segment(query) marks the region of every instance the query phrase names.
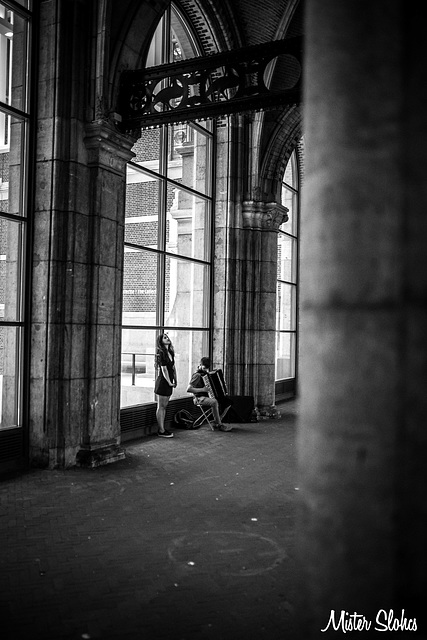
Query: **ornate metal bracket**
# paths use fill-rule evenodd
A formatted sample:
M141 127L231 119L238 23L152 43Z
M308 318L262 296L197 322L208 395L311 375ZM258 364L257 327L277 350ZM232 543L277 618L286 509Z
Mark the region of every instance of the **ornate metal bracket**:
M164 124L222 116L232 113L269 109L288 104L299 104L301 100L302 58L302 37L297 37L258 45L246 48L149 68L143 70L127 71L122 73L118 110L122 117L121 128L126 132ZM285 85L282 91L270 91L265 84L266 67L278 56L283 57L286 65Z

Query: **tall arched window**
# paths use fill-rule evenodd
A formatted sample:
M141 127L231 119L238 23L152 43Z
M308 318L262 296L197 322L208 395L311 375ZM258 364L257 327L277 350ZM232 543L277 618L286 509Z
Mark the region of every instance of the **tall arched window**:
M27 405L24 401L24 353L26 321L26 301L27 293L26 278L28 238L27 227L28 217L30 163L29 145L30 137L30 62L32 23L31 2L25 1L10 3L5 0L0 3L0 466L13 466L23 455L23 435L24 413Z
M298 170L296 152L293 151L286 168L282 188L282 204L288 208L288 221L281 225L278 236L278 256L276 326L276 398L296 394L298 324L297 320L298 308L298 241L299 215L299 191Z
M128 165L127 176L123 307L122 364L121 408L154 401L154 359L156 336L164 329L175 346L178 382L173 398L187 396L186 390L191 374L202 355L209 355L210 339L212 260L213 154L214 134L213 123L207 120L144 130L134 147L135 157ZM173 3L161 20L154 35L147 58L147 67L200 55L189 27Z

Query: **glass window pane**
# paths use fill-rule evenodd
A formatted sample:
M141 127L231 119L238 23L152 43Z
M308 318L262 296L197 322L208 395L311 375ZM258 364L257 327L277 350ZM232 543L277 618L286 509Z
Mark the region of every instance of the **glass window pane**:
M196 197L181 189L168 185L168 201L170 208L167 215L167 228L166 251L172 253L207 261L209 260L210 250L210 203L201 198Z
M295 162L295 152L292 152L291 156L288 162L286 167L284 176L283 181L284 182L295 189L297 185L296 183Z
M197 120L197 125L198 127L202 127L204 129L208 132L213 132L213 121L212 119L209 119L205 120ZM189 123L190 128L191 127L195 127L194 123Z
M148 329L133 329L124 327L122 331L122 351L121 374L121 405L122 407L145 403L154 401L155 362L156 340L159 331Z
M131 406L155 401L154 387L156 374L155 365L155 353L156 339L161 330L145 329L134 329L124 327L122 333L121 397L121 407ZM192 374L196 369L201 357L209 353L209 336L207 331L178 330L180 331L169 330L168 334L174 347L178 384L173 393L173 399L184 397L190 397L186 390Z
M163 35L165 20L164 15L160 20L152 39L149 50L147 56L145 66L150 67L159 65L165 62L163 52Z
M29 26L28 21L9 9L2 4L2 14L0 21L0 99L4 102L22 111L27 111L27 98L28 52L27 48L28 38L28 30Z
M278 237L277 274L276 327L277 332L276 347L276 380L296 377L296 342L297 328L298 244L298 167L296 155L294 150L287 164L283 180L281 202L288 210L288 221L280 226Z
M18 411L19 377L19 373L21 334L21 329L16 327L6 326L0 326L0 428L7 428L18 425L19 420Z
M294 333L278 333L276 343L276 380L295 377L295 365L296 357L295 350L296 338Z
M0 139L7 143L0 148L0 211L22 216L25 214L23 203L23 185L22 181L23 177L22 165L23 161L23 141L25 128L25 124L22 120L15 118L11 118L2 112L0 115Z
M297 245L297 241L293 238L284 234L279 233L278 238L278 259L277 264L278 268L278 272L277 276L279 280L283 280L289 282L296 283L297 275L297 262L296 257Z
M282 185L282 193L281 204L288 208L288 221L284 223L280 226L280 230L297 237L297 194Z
M4 172L4 168L8 167L9 161L5 153L9 152L10 142L10 132L11 116L2 110L0 110L0 164L0 171L2 172L1 177L0 188L3 189L3 184L8 181L8 174L5 179L3 172Z
M175 6L171 3L171 11L170 15L171 25L171 31L170 38L172 49L171 61L175 62L194 57L201 54L197 50L194 38L193 38L190 30Z
M140 171L136 170L131 166L127 167L126 206L125 242L153 248L158 248L158 227L160 194L160 182L154 178Z
M169 130L168 165L168 178L172 179L203 194L207 194L210 183L208 177L210 165L211 151L211 137L197 129L187 124L171 126Z
M123 305L123 317L122 321L123 325L134 325L138 326L147 325L156 325L157 282L158 264L158 256L154 253L141 250L135 250L125 247L124 264Z
M12 322L21 320L22 312L20 301L23 253L24 231L22 223L0 218L0 319Z
M172 398L183 397L192 397L186 390L192 375L196 370L201 358L209 354L209 335L207 331L178 330L180 331L167 330L174 346L175 352L175 360L177 373L178 383Z
M190 261L171 258L166 255L165 314L165 327L207 327L209 318L209 297L210 285L209 278L210 270L207 265L201 265Z
M277 290L276 326L277 330L296 330L296 286L282 283L278 283Z
M132 162L137 164L156 173L160 173L160 159L162 139L162 129L160 128L143 130L139 139L134 145L132 150L136 154L132 161Z

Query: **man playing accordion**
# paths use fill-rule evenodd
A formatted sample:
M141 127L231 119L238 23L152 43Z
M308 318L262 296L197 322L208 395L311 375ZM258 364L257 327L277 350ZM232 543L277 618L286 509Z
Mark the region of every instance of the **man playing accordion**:
M214 430L227 431L233 430L231 426L221 423L220 408L219 403L215 393L209 380L210 366L210 359L207 357L202 357L199 365L197 371L193 374L191 379L187 388L187 392L193 394L195 403L200 405L204 408L212 408L214 419Z

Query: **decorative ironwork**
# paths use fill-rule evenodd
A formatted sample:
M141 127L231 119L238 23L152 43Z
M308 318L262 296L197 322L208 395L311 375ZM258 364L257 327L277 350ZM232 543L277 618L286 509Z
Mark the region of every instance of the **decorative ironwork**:
M122 72L119 109L122 119L121 128L127 131L173 123L221 116L233 113L269 109L289 104L299 104L301 100L302 60L302 38L298 37L263 44L250 47L139 70ZM283 75L285 86L281 91L270 91L265 82L267 67L277 56L284 57L286 71Z

